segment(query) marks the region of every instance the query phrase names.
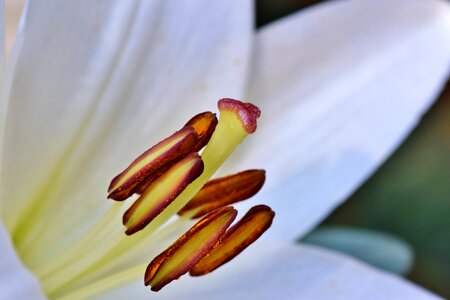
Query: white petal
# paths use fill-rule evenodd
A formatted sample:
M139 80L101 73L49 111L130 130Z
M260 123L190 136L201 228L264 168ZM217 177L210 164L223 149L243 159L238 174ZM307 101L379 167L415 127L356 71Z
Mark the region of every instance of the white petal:
M266 245L262 247L253 247L249 249L234 261L206 276L195 278L185 276L167 286L157 294L152 294L149 290L142 287L142 283L137 283L101 297L98 299L108 299L114 295L114 299L149 299L237 299L370 299L438 299L438 297L410 283L398 276L380 271L346 256L316 247L296 245Z
M170 1L69 1L47 0L29 2L25 25L21 30L16 51L17 58L11 91L11 105L8 112L4 174L5 190L3 196L7 228L17 229L21 206L34 197L41 203L53 201L51 220L34 224L35 234L43 234L37 242L48 243L47 235L52 238L85 228L98 214L98 208L106 205L106 190L110 180L138 155L164 136L170 134L184 124L193 114L203 110L215 109L217 99L224 96L241 97L244 89L253 22L251 1L192 1L179 3ZM59 219L54 219L57 210Z
M4 1L0 1L0 156L1 158L2 152L2 148L1 146L3 142L6 119L6 115L7 105L8 102L6 97L2 97L1 92L2 88L2 82L4 71L5 47L5 6ZM2 163L0 158L0 174L1 174L1 165ZM2 208L0 203L0 213ZM0 190L1 188L1 181L0 183Z
M3 69L5 50L6 35L5 28L5 21L6 23L5 16L5 5L4 1L0 1L0 65L2 68L2 72L3 74Z
M7 109L9 101L7 94L7 85L3 79L5 72L4 68L5 62L11 49L24 4L24 0L13 0L6 3L4 1L0 1L0 176L1 178L2 166L2 160L4 147L3 147L7 113ZM2 202L0 197L0 213L2 209ZM2 184L0 179L0 190L2 190L1 184Z
M351 194L396 148L416 124L440 91L447 77L450 58L450 9L447 1L425 1L355 0L330 2L309 9L263 28L258 35L252 80L248 98L260 104L262 112L260 125L247 150L247 159L240 167L261 167L267 170L267 184L255 201L266 201L277 213L274 225L267 234L278 239L292 239L308 231Z
M42 294L38 283L35 278L22 264L18 258L3 225L0 220L0 299L4 300L11 299L29 299L31 300L46 299Z

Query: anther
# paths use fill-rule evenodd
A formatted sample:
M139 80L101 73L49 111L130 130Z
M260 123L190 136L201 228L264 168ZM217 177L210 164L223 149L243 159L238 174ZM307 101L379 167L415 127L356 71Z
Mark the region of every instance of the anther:
M156 257L147 267L144 280L145 285L151 285L152 291L157 291L175 279L186 273L204 257L218 242L221 237L236 217L237 211L231 207L225 207L210 213L198 222L166 250Z
M264 183L265 179L265 170L248 170L236 174L208 181L203 187L188 203L179 213L181 216L185 214L197 218L202 216L217 208L221 207L245 200L253 196L260 190Z
M108 190L108 198L120 201L120 200L124 200L134 193L133 189L140 183L144 181L162 167L185 156L192 151L198 140L198 137L193 127L189 126L184 126L180 131L176 132L171 136L160 142L146 151L132 162L131 165L113 179Z
M237 223L228 229L218 245L193 267L190 271L190 276L198 276L206 274L216 269L231 260L239 254L246 248L255 241L271 226L275 213L267 206L261 204L250 209L244 217Z
M197 153L191 153L173 166L150 184L145 191L133 204L125 213L123 217L123 224L127 227L126 234L130 235L142 229L148 224L172 202L190 183L200 176L203 171L203 162Z
M217 118L215 114L211 112L204 112L195 116L188 121L185 126L192 126L196 132L198 136L198 140L195 146L193 151L198 151L202 149L209 141L215 129L218 122Z

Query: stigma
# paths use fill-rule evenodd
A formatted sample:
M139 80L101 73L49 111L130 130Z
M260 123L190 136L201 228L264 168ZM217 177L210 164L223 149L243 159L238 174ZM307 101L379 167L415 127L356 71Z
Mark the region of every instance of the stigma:
M143 275L145 285L150 285L152 291L158 291L172 281L187 273L193 276L200 276L211 272L234 258L263 234L271 226L275 213L266 205L257 205L250 209L239 221L235 222L238 212L232 205L255 195L262 187L265 181L265 171L258 169L247 170L223 177L211 179L216 172L238 145L248 136L256 131L258 119L261 113L257 106L232 99L222 99L217 102L220 114L219 120L213 112L203 112L190 119L182 128L144 152L112 180L108 189L108 198L121 203L128 199L132 202L123 214L122 221L127 237L139 233L139 237L153 234L172 218L199 220L166 249L154 258L148 265Z

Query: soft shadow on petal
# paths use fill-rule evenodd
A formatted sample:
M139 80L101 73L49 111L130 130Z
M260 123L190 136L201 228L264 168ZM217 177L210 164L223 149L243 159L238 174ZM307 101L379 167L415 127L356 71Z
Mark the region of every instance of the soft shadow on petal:
M253 22L251 1L194 1L178 3L167 1L68 1L46 0L29 2L24 25L19 32L18 43L12 55L17 58L9 75L12 79L10 106L8 112L4 166L4 184L7 188L2 193L6 226L15 233L15 239L27 239L30 246L34 236L40 235L33 245L34 249L45 248L48 241L56 241L51 250L56 250L71 237L58 240L58 236L69 236L88 227L106 204L106 189L111 178L133 158L163 137L172 133L197 112L215 108L216 100L224 96L241 97L247 72ZM27 217L34 230L20 230L23 213L22 208L34 200L54 214L45 216L47 222L35 222ZM34 210L34 218L44 218L36 213L40 210ZM53 253L47 250L46 254L49 258Z
M35 277L31 275L27 269L22 264L22 263L17 256L8 236L1 222L0 223L0 299L28 299L33 300L46 299L42 294L38 283Z
M379 269L400 275L405 275L411 268L414 262L414 250L409 244L398 236L383 232L364 228L341 226L320 226L312 231L301 240L304 243L318 246L346 254L365 262Z
M240 168L256 167L267 169L267 184L255 200L265 202L277 212L277 219L267 235L277 239L294 239L308 231L344 200L384 161L415 126L438 94L447 77L450 58L450 7L446 1L423 1L356 0L329 2L306 10L263 28L257 36L256 53L248 98L260 105L262 112L258 132L249 139ZM243 203L251 207L253 202Z
M207 276L193 278L185 277L167 286L152 298L159 299L256 299L389 299L438 299L438 297L419 287L412 284L400 277L373 268L354 259L338 253L311 246L288 244L270 245L266 243L263 247L256 247L250 248L242 254L231 264L226 265ZM148 290L139 287L142 283L136 284L118 290L113 294L107 294L98 299L107 299L113 295L115 299L146 299L150 297Z

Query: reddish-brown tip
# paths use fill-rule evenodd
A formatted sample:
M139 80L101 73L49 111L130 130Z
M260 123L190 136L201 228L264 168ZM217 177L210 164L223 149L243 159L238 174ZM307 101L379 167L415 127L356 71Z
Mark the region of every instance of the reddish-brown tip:
M198 140L195 146L193 151L198 151L202 149L209 141L215 129L218 122L217 118L215 114L211 112L205 112L198 114L192 118L187 122L185 126L192 126L197 134Z
M226 98L218 100L218 107L220 111L226 110L234 112L241 122L243 127L249 134L255 132L257 125L257 119L260 117L261 113L260 109L256 106L254 104L241 102L242 101Z

